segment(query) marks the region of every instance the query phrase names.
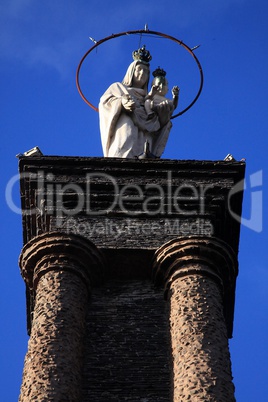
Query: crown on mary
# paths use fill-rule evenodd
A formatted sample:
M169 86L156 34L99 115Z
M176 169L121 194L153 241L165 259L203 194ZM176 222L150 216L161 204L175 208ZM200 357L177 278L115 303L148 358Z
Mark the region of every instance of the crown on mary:
M149 51L147 50L146 49L144 44L143 47L136 50L132 52L132 56L134 61L139 61L143 63L149 64L149 63L152 59L152 57Z
M153 71L152 75L155 77L165 77L166 75L166 71L162 69L159 67L157 69Z

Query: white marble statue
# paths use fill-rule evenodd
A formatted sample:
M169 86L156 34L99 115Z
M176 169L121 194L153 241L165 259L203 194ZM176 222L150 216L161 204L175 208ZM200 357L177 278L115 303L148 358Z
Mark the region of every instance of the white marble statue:
M144 47L132 53L134 60L130 65L122 82L116 82L109 87L100 99L99 110L101 138L104 156L109 157L135 158L142 154L144 150L145 142L151 154L156 157L160 157L164 150L172 124L170 120L171 112L170 103L158 104L153 105L154 115L148 116L144 106L146 98L148 94L148 84L150 72L149 67L149 62L151 57L148 51Z

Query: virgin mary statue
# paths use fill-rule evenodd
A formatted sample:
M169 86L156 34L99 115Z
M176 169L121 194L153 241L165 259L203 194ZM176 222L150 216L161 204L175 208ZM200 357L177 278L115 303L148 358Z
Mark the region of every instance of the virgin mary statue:
M150 154L157 158L161 156L164 150L172 124L170 119L161 127L157 114L149 118L144 107L145 99L148 93L148 85L150 73L149 64L151 56L144 46L140 49L133 52L134 61L129 66L122 83L118 82L112 84L101 97L99 105L100 129L103 152L105 157L135 158L143 153L145 144L149 147Z

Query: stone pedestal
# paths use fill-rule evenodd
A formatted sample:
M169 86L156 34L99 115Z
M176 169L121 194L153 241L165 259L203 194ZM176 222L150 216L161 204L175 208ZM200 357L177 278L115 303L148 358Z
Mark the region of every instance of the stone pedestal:
M232 382L231 367L228 345L228 333L231 329L225 319L225 306L229 304L226 299L234 287L237 273L237 264L235 256L231 248L225 243L214 238L207 239L193 238L173 240L158 249L155 255L154 264L154 276L155 282L164 284L166 296L170 304L170 331L173 362L173 401L184 401L229 402L234 401L234 387Z
M47 156L20 158L22 221L24 247L20 261L21 271L26 284L28 330L32 332L28 352L26 356L21 401L128 401L169 402L173 393L174 401L230 402L234 400L228 341L232 336L240 225L243 192L240 188L244 178L245 163L236 161L212 161L104 158ZM92 293L90 304L86 302L92 286L101 279L102 252L105 257L103 273L106 282ZM165 286L166 304L162 297L162 289L154 287L151 281L153 271L154 283ZM82 362L82 344L85 348L82 388L80 384ZM87 335L83 341L84 326ZM83 396L78 395L81 387Z
M101 279L102 258L95 246L90 242L79 236L65 234L57 233L48 233L35 237L24 246L20 258L20 265L23 278L35 297L31 333L25 360L23 379L20 398L20 402L39 401L80 401L81 380L83 361L83 353L84 335L88 298L91 286Z

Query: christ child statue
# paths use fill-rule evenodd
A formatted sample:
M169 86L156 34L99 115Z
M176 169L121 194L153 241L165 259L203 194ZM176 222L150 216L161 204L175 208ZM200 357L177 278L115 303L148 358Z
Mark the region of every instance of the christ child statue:
M154 79L153 78L151 89L148 93L145 99L145 104L144 106L149 120L157 113L159 120L161 126L165 125L178 105L179 91L180 90L178 86L174 86L172 89L172 93L173 97L172 100L165 97L168 91L168 82L166 78L166 72L158 67L153 73Z

